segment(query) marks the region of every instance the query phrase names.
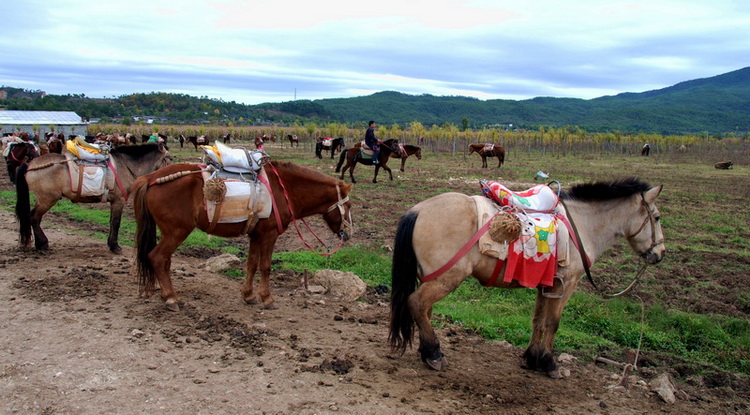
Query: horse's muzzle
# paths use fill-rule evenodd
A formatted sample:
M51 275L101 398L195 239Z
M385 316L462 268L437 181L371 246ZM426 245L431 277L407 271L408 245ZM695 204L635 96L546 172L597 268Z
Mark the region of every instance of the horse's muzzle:
M662 251L661 253L657 253L652 250L648 251L641 255L646 261L649 265L654 265L660 262L663 258L666 252L667 251Z
M340 230L337 235L338 235L341 240L345 242L349 240L350 238L349 234L344 230Z

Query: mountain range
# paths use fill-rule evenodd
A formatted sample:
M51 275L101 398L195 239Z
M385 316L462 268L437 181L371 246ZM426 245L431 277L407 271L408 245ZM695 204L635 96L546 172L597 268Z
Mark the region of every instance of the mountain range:
M492 126L535 129L541 127L578 127L591 132L655 133L668 134L701 133L721 134L726 133L747 134L750 129L750 66L713 77L685 81L666 88L638 93L626 93L590 99L541 97L525 100L483 100L461 96L411 95L393 91L386 91L360 97L294 101L248 105L203 97L158 92L124 95L117 98L89 98L82 95L54 95L8 87L0 87L0 106L10 110L58 110L75 111L84 117L116 120L144 116L156 117L167 123L210 123L240 125L254 124L339 123L362 126L369 120L375 120L382 124L407 124L418 121L426 126L449 124L477 129Z

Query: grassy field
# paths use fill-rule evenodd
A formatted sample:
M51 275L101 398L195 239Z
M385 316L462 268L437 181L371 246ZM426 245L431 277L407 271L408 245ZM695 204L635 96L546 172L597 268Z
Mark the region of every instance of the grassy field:
M395 181L381 171L377 185L371 182L373 168L360 165L355 172L358 182L352 195L356 233L351 243L328 259L307 251L276 252L277 267L298 271L328 268L354 272L372 286L390 284L391 245L399 215L420 201L448 190L479 195L478 179L498 180L517 190L533 185L535 172L542 170L566 187L575 183L635 176L654 185L665 185L659 201L668 252L663 263L649 269L634 297L605 301L584 281L564 311L556 344L557 351L567 350L588 358L602 353L618 357L641 346L642 365L672 364L684 368L685 372L723 370L750 375L750 214L746 205L750 197L750 147L746 143L738 149L704 149L694 146L686 153L656 154L646 158L631 154L598 152L560 155L533 149L510 149L503 168L482 169L479 156L425 151L422 160L408 159L405 173L398 172L399 160L391 160ZM490 339L505 340L522 347L528 342L535 291L487 289L468 279L458 290L436 305L436 323L448 322L475 330ZM610 293L625 287L636 272L637 259L624 241L605 254L592 270L597 283ZM289 160L334 175L334 160L314 158L308 142L293 150L278 143L266 145L273 159ZM77 221L92 222L104 241L109 213L63 201L53 209ZM183 246L203 246L245 256L246 240L224 240L196 231ZM198 162L199 152L171 144L176 161ZM134 223L126 218L120 237L122 245L133 245ZM10 209L14 203L15 193L8 189L1 194L3 206ZM730 170L714 170L713 163L730 158L736 165ZM240 269L229 274L241 275Z

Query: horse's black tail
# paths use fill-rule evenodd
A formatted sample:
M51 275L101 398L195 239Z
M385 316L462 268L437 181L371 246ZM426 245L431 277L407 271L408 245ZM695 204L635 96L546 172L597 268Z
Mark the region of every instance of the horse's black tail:
M408 301L410 295L415 292L417 284L417 259L412 244L414 227L417 219L417 212L408 212L400 219L396 233L394 245L392 269L392 286L389 342L392 350L404 353L405 349L412 344L414 320L409 308Z
M343 165L346 159L347 153L349 152L345 151L342 151L340 154L340 158L335 170L336 173L340 172Z
M146 203L146 196L148 188L148 182L146 178L141 177L134 183L132 188L134 212L137 225L135 242L136 254L136 271L139 281L139 293L149 295L155 290L155 273L152 265L148 257L149 253L155 248L157 241L157 227L154 219Z
M17 198L15 212L19 222L19 242L22 247L27 247L30 243L32 238L31 221L31 212L29 188L26 178L26 174L28 167L27 163L22 163L16 170L15 174L16 192Z

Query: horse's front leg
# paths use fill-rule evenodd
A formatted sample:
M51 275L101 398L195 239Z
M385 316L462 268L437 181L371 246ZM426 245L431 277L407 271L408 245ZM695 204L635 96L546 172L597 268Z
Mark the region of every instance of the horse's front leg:
M401 160L401 164L400 171L403 172L405 171L405 163L406 157L402 157Z
M118 254L122 254L122 249L119 244L118 241L122 215L124 208L125 202L123 197L117 197L112 201L110 203L110 225L109 234L107 242L109 248L112 253ZM116 188L113 192L120 192Z
M372 181L373 183L377 183L377 178L379 170L381 166L380 163L376 163L378 164L375 164L375 169L374 176Z
M529 369L543 371L553 378L562 378L553 354L555 336L562 314L563 309L576 287L578 279L565 278L566 284L561 284L560 280L555 279L555 285L551 291L555 294L562 294L562 298L551 298L544 295L543 290L539 287L532 324L533 328L529 345L523 355L525 362L525 367Z

